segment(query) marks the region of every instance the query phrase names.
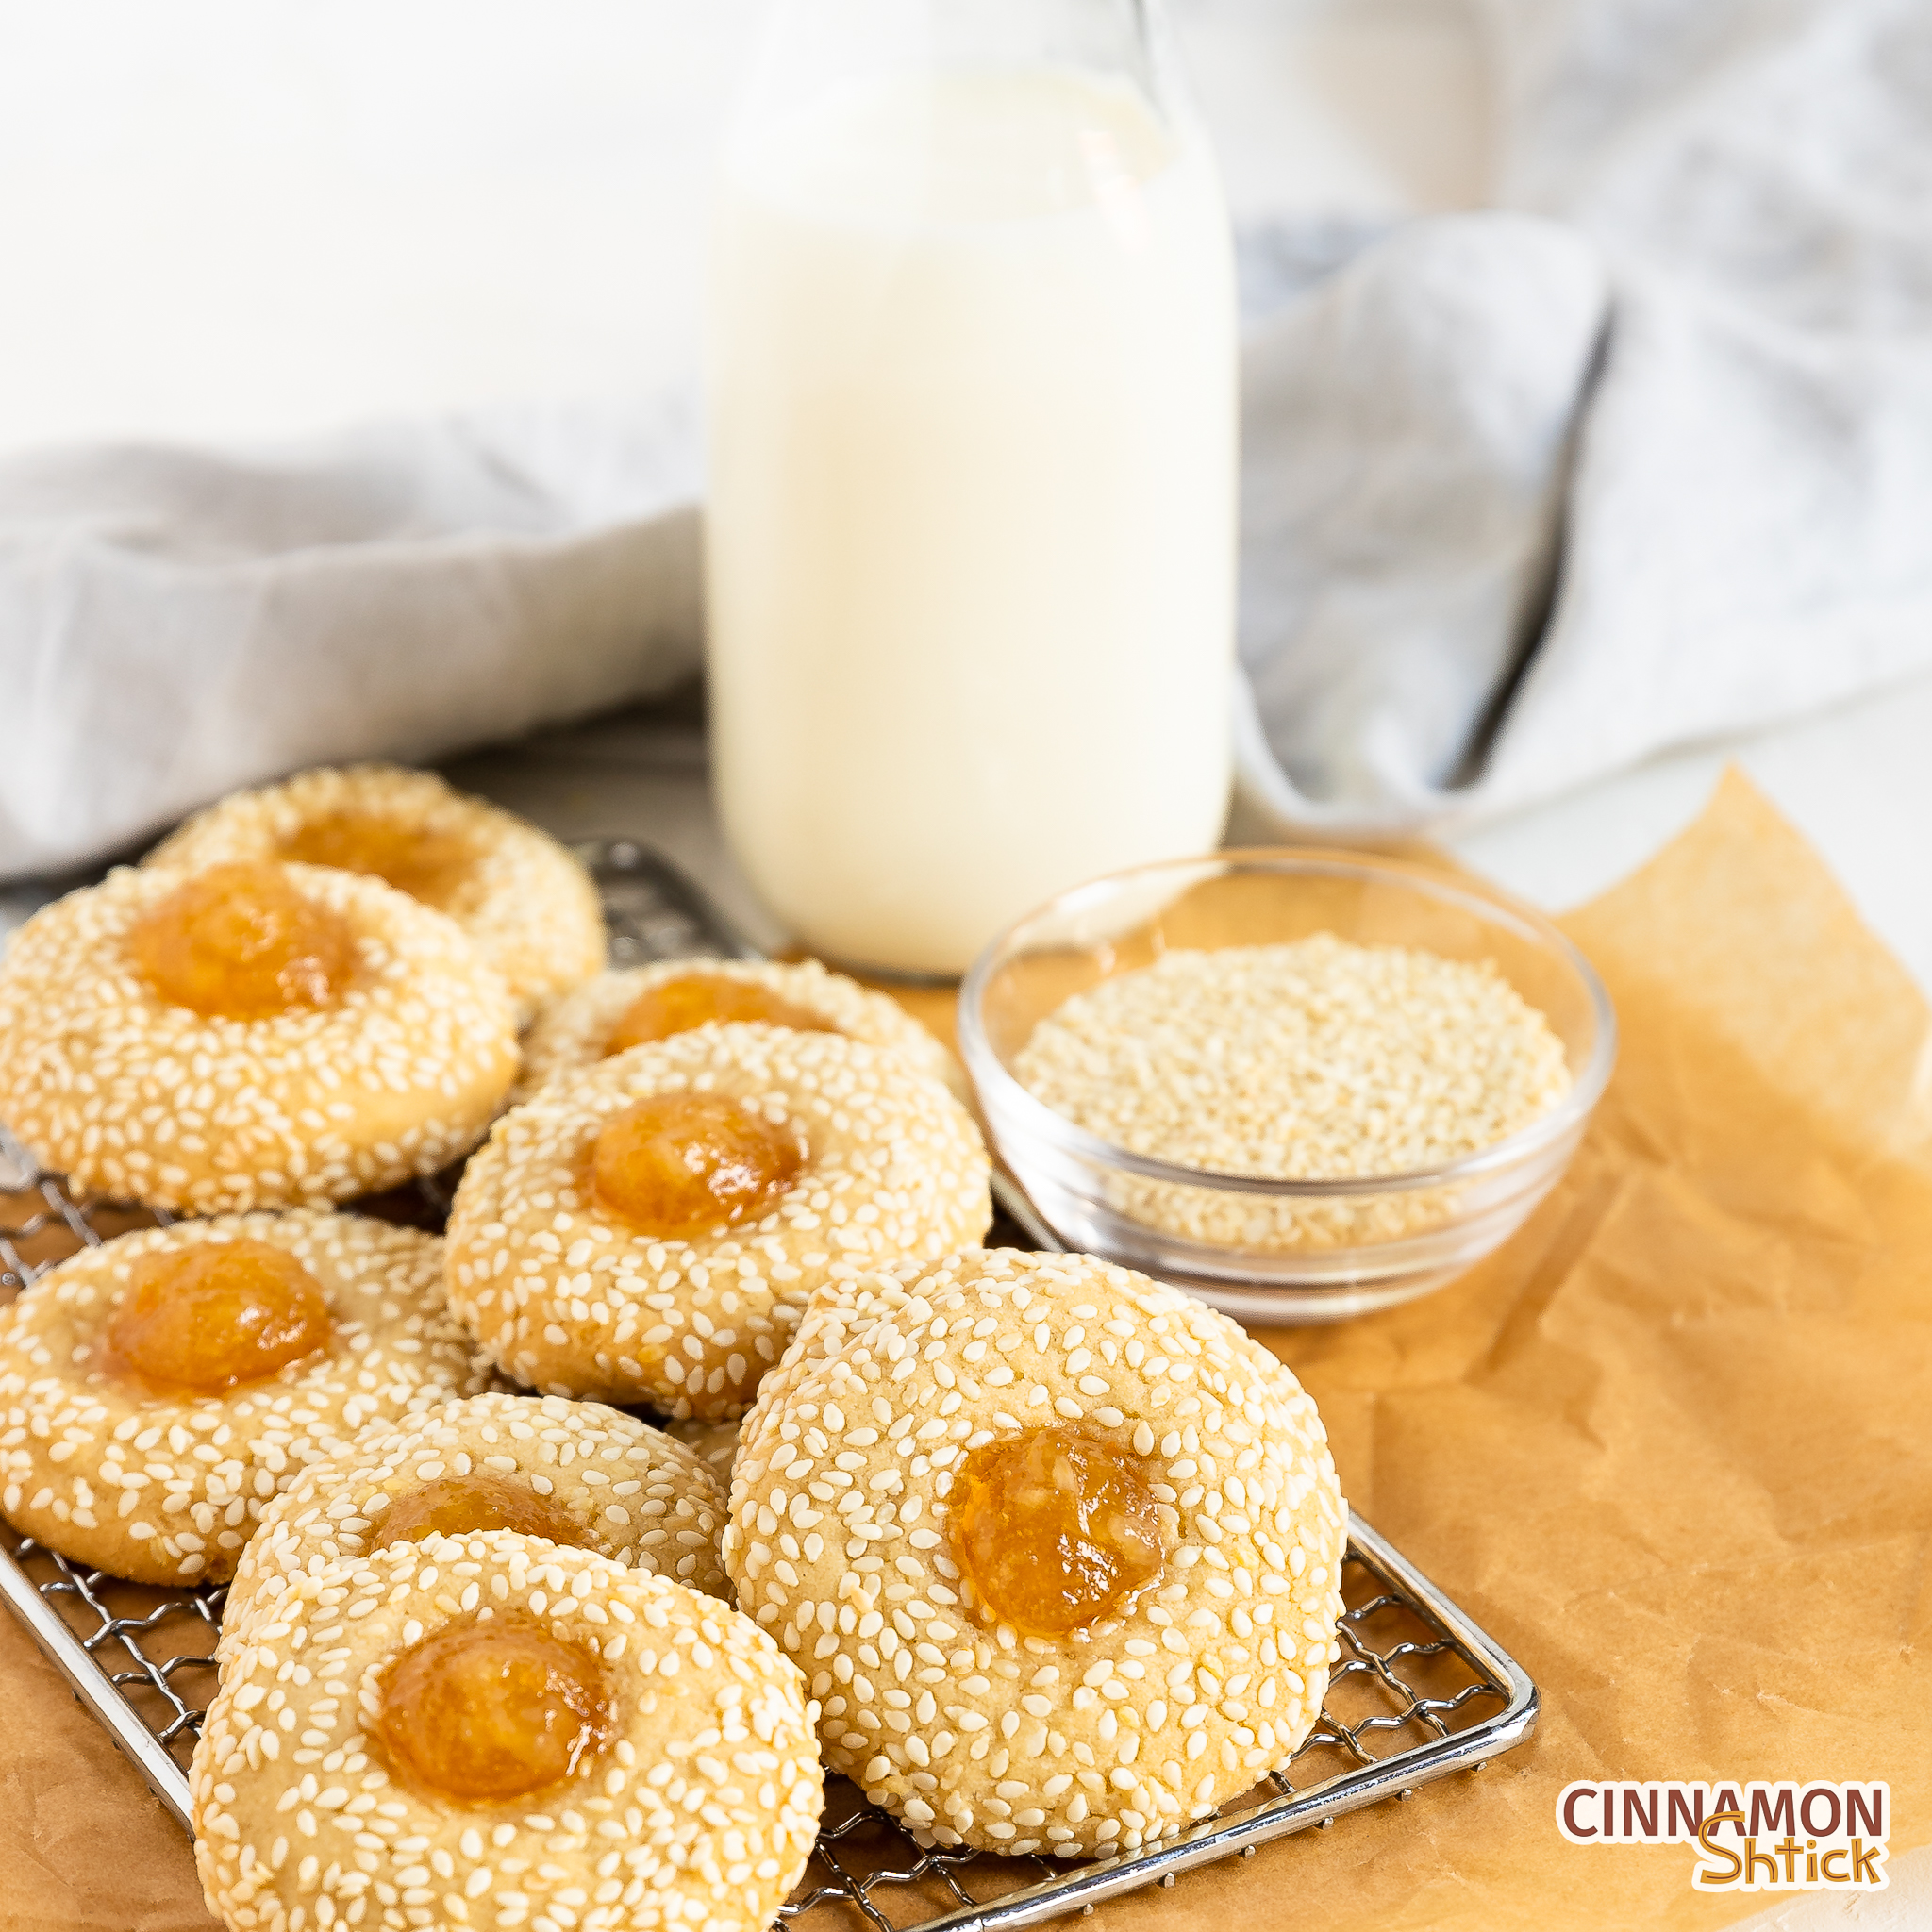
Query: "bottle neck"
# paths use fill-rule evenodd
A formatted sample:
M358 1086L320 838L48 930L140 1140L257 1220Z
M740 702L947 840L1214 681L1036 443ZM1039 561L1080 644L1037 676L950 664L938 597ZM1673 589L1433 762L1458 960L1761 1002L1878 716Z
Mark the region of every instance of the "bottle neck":
M1159 28L1157 14L1159 0L899 0L901 11L924 17L921 24L930 55L937 59L1037 61L1120 70L1150 58Z
M1161 121L1176 131L1193 119L1172 44L1162 0L784 0L768 33L743 109L760 117L807 104L828 90L864 80L1048 68L1075 72L1132 88Z

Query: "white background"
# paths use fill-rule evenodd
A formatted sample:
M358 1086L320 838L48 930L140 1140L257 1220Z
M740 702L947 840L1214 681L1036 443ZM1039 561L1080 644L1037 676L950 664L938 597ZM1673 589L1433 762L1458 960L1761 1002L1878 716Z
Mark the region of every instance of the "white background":
M330 425L342 418L550 395L615 394L645 390L688 364L695 343L707 169L712 142L765 7L760 0L0 0L0 447L82 436L244 437ZM1299 203L1380 212L1467 203L1480 195L1480 63L1454 0L1359 0L1343 8L1290 0L1178 0L1191 62L1218 129L1238 213Z

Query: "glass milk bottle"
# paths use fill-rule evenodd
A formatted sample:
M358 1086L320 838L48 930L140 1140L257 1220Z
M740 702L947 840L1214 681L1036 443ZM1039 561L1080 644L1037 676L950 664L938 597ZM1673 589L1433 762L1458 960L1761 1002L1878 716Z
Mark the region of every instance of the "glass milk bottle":
M1236 327L1229 229L1215 166L1179 85L1156 0L793 0L781 8L728 149L716 224L708 344L707 564L713 741L721 808L731 846L758 893L806 946L839 962L906 974L958 974L1004 924L1085 876L1215 845L1228 795L1236 520Z

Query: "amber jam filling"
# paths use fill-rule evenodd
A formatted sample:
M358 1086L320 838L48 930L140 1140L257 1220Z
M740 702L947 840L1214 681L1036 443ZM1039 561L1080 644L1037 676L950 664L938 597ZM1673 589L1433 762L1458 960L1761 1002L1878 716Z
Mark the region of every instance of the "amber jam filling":
M796 1133L772 1124L738 1101L713 1094L672 1093L645 1099L612 1118L597 1136L590 1154L590 1181L596 1199L644 1233L685 1240L759 1215L795 1181L806 1160Z
M950 1498L951 1538L985 1614L1024 1635L1062 1637L1119 1610L1161 1573L1163 1546L1157 1507L1137 1457L1108 1441L1070 1427L1029 1430L972 1451L956 1476Z
M106 1365L110 1372L166 1391L210 1396L266 1377L328 1346L333 1331L329 1308L319 1284L295 1257L280 1247L248 1238L150 1255L133 1264L129 1286L106 1331Z
M540 1619L520 1608L445 1624L402 1653L382 1674L372 1729L394 1767L410 1782L430 1793L470 1803L500 1802L523 1797L563 1782L609 1740L616 1727L615 1701L606 1666L589 1651L555 1636Z
M137 969L161 999L208 1017L252 1020L332 1004L346 987L355 968L355 934L342 917L299 893L278 866L233 862L197 874L144 913L130 930L129 943Z
M712 1023L759 1022L803 1031L837 1031L821 1019L758 984L713 974L693 973L666 979L647 989L625 1009L608 1039L605 1051L607 1057Z
M588 1546L582 1525L558 1505L541 1496L524 1480L489 1474L439 1477L393 1499L371 1545L377 1551L396 1543L418 1541L431 1535L465 1535L473 1532L506 1529L572 1546Z
M477 856L471 841L458 834L425 831L396 819L345 810L309 821L279 844L280 858L376 876L415 899L440 908L445 907L472 871Z

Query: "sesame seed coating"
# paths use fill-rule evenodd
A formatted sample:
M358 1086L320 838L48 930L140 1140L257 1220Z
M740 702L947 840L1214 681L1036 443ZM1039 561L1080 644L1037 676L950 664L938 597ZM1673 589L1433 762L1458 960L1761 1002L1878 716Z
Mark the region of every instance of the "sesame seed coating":
M304 829L347 815L392 824L408 833L453 843L466 860L435 903L467 933L482 958L501 973L517 1005L520 1024L539 1004L600 972L607 958L607 937L596 888L582 865L555 839L517 816L455 791L435 774L383 765L313 769L275 786L231 794L191 818L150 854L144 864L196 871L225 861L277 858Z
M724 1522L725 1493L717 1476L694 1452L637 1418L607 1407L558 1398L487 1392L363 1432L344 1452L309 1466L264 1509L259 1527L242 1551L223 1612L223 1645L241 1641L259 1601L286 1588L294 1576L364 1560L391 1505L441 1479L475 1475L518 1480L577 1525L578 1544L649 1574L670 1576L706 1594L730 1600L717 1548Z
M400 1932L420 1926L496 1932L762 1932L805 1869L815 1837L824 1787L801 1674L756 1625L715 1600L595 1555L495 1532L393 1545L352 1571L303 1577L231 1657L203 1729L191 1772L198 1869L210 1907L233 1932ZM451 1620L517 1611L538 1618L550 1636L600 1657L615 1695L616 1732L561 1784L506 1804L470 1805L429 1794L394 1777L372 1728L389 1661Z
M554 1001L540 1014L524 1041L525 1062L512 1103L530 1097L557 1075L599 1063L616 1024L641 995L656 987L698 974L758 987L822 1020L826 1026L854 1039L899 1052L922 1073L941 1081L961 1102L970 1102L970 1090L962 1069L948 1050L895 1001L812 960L794 962L675 958L641 967L608 970Z
M1041 1102L1092 1134L1128 1151L1210 1173L1299 1180L1371 1177L1437 1167L1496 1143L1555 1108L1572 1084L1562 1045L1550 1024L1489 961L1457 961L1419 948L1355 944L1325 932L1286 944L1175 951L1070 998L1040 1023L1013 1063L1017 1078ZM1108 1183L1116 1208L1143 1224L1218 1244L1289 1251L1421 1231L1456 1212L1456 1190L1400 1191L1342 1201L1272 1200L1116 1174Z
M162 1001L136 971L126 944L135 922L183 884L177 871L120 868L99 886L71 893L27 921L0 962L0 1115L43 1164L89 1191L195 1215L349 1199L438 1171L475 1144L504 1100L518 1064L509 1003L502 982L450 920L371 877L291 864L277 870L301 895L342 918L355 935L355 976L338 1000L251 1021L208 1016Z
M741 1603L809 1672L824 1758L927 1841L1067 1857L1134 1850L1172 1834L1286 1764L1316 1719L1335 1656L1347 1522L1319 1415L1290 1374L1231 1322L1169 1287L1085 1257L963 1252L886 1299L899 1304L851 1324L740 1449L724 1554ZM1159 1577L1127 1607L1061 1638L1026 1637L984 1616L951 1545L946 1500L962 1459L980 1445L1032 1428L1073 1425L1137 1457L1161 1518L1166 1560Z
M853 1328L869 1325L882 1314L903 1308L914 1298L911 1290L894 1275L878 1274L823 1282L810 1297L780 1361L759 1384L756 1399L741 1423L737 1455L757 1457L764 1429L781 1413L793 1387L814 1372L827 1357L837 1353ZM930 1270L924 1264L908 1264L907 1273L914 1280Z
M311 1463L345 1451L358 1431L482 1390L488 1366L447 1310L440 1240L361 1217L298 1210L195 1222L127 1234L60 1262L0 1313L0 1513L16 1528L76 1560L135 1581L170 1585L226 1580L268 1505ZM289 1251L313 1276L327 1302L334 1330L327 1349L268 1378L211 1396L160 1396L101 1369L103 1336L143 1257L246 1238Z
M932 1260L983 1235L991 1222L987 1157L970 1115L936 1083L911 1072L897 1055L836 1034L737 1024L704 1027L635 1049L559 1080L501 1120L465 1172L448 1223L451 1304L507 1374L544 1391L649 1405L676 1419L722 1420L742 1412L761 1377L777 1362L800 1310L819 1284L909 1260ZM605 1124L641 1099L679 1091L724 1095L802 1135L808 1157L794 1182L760 1218L687 1241L641 1233L599 1204L584 1177L588 1153Z

